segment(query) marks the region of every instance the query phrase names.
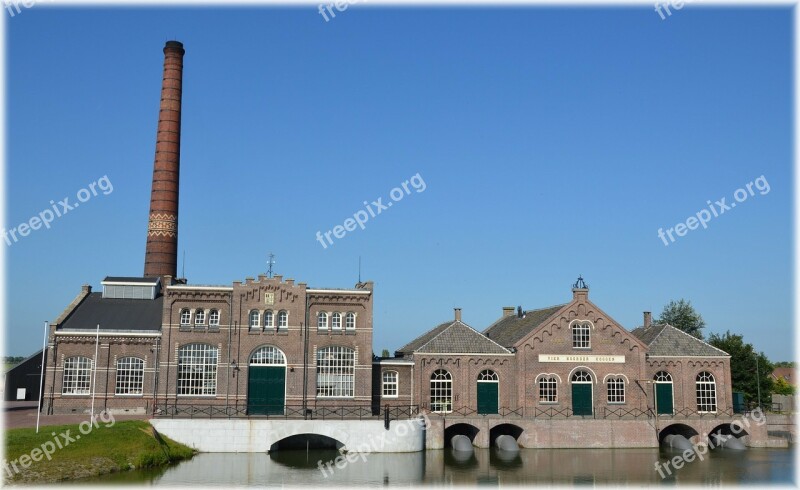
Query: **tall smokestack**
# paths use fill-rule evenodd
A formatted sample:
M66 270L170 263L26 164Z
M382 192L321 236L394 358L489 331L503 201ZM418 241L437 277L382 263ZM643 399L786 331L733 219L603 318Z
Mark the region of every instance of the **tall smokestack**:
M153 174L144 273L145 277L168 276L177 277L178 203L179 189L181 112L183 60L184 53L183 44L177 41L168 41L163 50L165 56L155 158Z

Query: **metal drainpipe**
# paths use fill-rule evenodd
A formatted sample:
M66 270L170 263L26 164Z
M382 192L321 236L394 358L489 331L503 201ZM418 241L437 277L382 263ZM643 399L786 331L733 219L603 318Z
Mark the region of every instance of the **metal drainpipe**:
M157 395L159 374L160 364L159 360L160 352L160 348L161 338L157 337L155 340L155 359L154 363L155 367L153 383L153 412L154 416L157 402ZM163 334L163 326L162 328L162 336Z
M308 368L308 337L309 333L308 329L309 317L309 311L308 294L306 291L305 300L305 310L304 315L305 319L305 323L303 328L304 338L303 367L303 403L302 405L304 420L307 418L307 398L308 376L307 370Z
M167 357L166 361L167 369L165 387L164 398L165 404L167 403L168 391L170 369L169 366L170 353L171 339L171 333L173 328L172 323L174 303L178 300L174 299L170 302L169 315L169 323L168 342ZM177 403L177 394L176 395L176 405Z
M230 375L231 354L232 332L232 304L233 296L232 292L228 302L229 304L229 320L228 329L229 333L228 338L228 351L227 356L226 379L226 413L230 418L229 405L230 383L231 376Z

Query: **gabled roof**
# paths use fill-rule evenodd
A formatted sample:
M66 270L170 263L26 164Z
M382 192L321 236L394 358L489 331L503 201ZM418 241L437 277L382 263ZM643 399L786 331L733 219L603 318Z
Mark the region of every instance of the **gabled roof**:
M668 324L657 324L647 327L639 327L630 332L648 346L648 356L664 356L720 357L729 357L729 354Z
M99 324L101 330L150 331L157 331L161 329L163 310L163 295L153 300L104 298L100 292L89 294L59 325L59 330L95 330Z
M534 310L525 311L521 318L516 314L503 317L486 329L483 333L489 338L506 347L511 347L539 326L546 320L562 308L567 304L562 304Z
M455 354L511 354L511 352L471 327L458 320L441 324L401 348L397 352L406 355L416 353Z

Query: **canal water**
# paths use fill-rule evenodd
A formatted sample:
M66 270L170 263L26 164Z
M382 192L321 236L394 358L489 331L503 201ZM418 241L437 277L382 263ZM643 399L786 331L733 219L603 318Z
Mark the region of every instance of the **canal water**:
M206 453L172 466L155 470L139 470L74 482L79 484L96 483L106 485L125 484L180 486L260 486L307 485L363 486L448 484L473 485L584 484L620 485L697 484L791 484L794 479L793 450L752 448L742 452L719 450L706 454L703 461L695 460L678 469L662 470L663 480L655 467L657 462L665 463L679 453L656 449L589 449L573 450L523 449L516 455L504 454L495 449L475 449L474 453L464 456L449 449L397 454L381 453L351 456L352 462L340 459L338 469L334 463L329 466L323 465L337 457L337 452L329 450L293 451L278 451L272 454Z

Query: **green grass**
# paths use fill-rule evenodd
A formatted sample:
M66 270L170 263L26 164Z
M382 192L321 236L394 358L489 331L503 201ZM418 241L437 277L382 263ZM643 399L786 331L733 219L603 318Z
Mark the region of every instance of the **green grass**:
M70 430L70 436L82 435L80 439L65 444L63 438L59 437L64 447L53 452L51 461L44 458L25 469L17 462L18 474L11 468L12 476L2 467L3 479L8 483L47 483L89 477L113 472L164 465L192 457L195 453L192 449L157 433L147 421L128 421L116 422L111 428L98 419L99 426L86 435L81 434L77 425L49 426L40 428L39 434L32 428L6 430L6 462L10 463L24 455L31 455L32 450L49 441L54 441L53 431L58 435Z

